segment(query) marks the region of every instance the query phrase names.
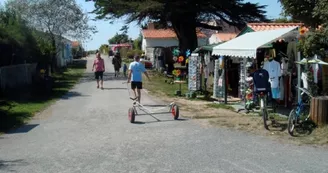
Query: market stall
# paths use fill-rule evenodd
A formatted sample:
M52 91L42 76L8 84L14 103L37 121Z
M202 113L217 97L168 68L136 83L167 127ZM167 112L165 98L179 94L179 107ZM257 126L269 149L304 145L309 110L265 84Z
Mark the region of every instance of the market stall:
M293 77L298 76L300 71L298 68L298 75L294 63L297 59L296 41L299 35L298 27L292 27L288 28L272 30L247 33L224 43L213 48L212 55L222 56L222 61L224 65L235 64L239 64L238 74L235 73L231 74L239 77L233 79L224 76L229 76L229 72L229 68L224 69L218 59L216 62L215 71L216 74L214 81L216 85L220 86L224 85L227 88L228 83L238 83L238 96L244 100L247 87L247 83L246 79L249 73L251 73L257 69L260 68L262 63L264 68L269 72L270 77L271 89L275 92L271 95L278 101L284 100L285 107L290 100L292 91L291 92ZM213 93L218 93L219 87L214 87ZM224 70L225 75L222 75L222 71L218 70ZM225 89L224 94L226 95L227 89ZM300 80L296 81L299 85ZM294 76L292 74L297 74Z

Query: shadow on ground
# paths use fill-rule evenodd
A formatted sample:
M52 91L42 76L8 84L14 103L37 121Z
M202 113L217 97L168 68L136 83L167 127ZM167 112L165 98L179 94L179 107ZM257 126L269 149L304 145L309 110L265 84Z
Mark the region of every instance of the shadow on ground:
M28 124L24 125L16 129L12 130L6 133L8 134L23 133L27 133L36 127L40 125L38 124Z
M70 91L70 90L81 76L85 67L82 62L81 65L75 66L73 65L69 67L72 69L76 69L75 73L74 70L68 71L68 69L64 69L57 73L53 76L54 82L52 89L49 91L41 91L39 86L32 85L27 87L16 89L8 90L0 96L0 132L6 132L15 128L19 127L24 124L37 112L43 109L53 101L57 99L70 99L74 97L87 97L87 95L82 95L81 93L77 92Z
M115 77L115 73L109 72L111 73L105 72L103 76L103 80L105 81L109 81L116 80L121 81L123 82L127 80L127 77L125 77L121 75L119 77ZM82 78L81 78L79 82L81 83L92 82L96 82L95 75L93 72L87 72L89 73L85 73Z
M315 128L317 127L314 122L310 121L306 121L301 123L296 127L295 128L293 136L296 137L302 137L306 136L311 135Z
M189 119L183 119L181 118L180 120L180 118L176 120L162 120L148 121L144 122L138 121L136 121L132 124L141 125L145 124L158 123L168 122L177 121L186 121Z
M11 169L11 167L18 166L26 166L28 163L21 159L16 160L12 160L8 161L2 160L0 158L0 170L7 170L9 172L16 172L16 171Z

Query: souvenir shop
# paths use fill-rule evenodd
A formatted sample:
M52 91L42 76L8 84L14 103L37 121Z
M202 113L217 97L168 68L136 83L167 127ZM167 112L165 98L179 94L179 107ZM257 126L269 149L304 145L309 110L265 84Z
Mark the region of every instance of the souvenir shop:
M272 96L273 100L277 103L286 107L290 106L294 100L297 93L294 86L296 86L298 81L297 76L298 72L297 67L294 62L300 58L297 53L296 42L299 34L297 26L292 28L288 28L273 30L247 33L213 48L212 55L216 55L220 56L222 60L217 60L215 63L215 73L214 82L219 87L214 87L213 93L217 93L216 96L222 96L223 91L228 91L235 94L229 96L237 96L245 102L247 98L247 91L252 90L252 79L250 75L259 68L263 68L269 72ZM229 87L225 90L220 90L220 86ZM222 71L226 71L223 73L227 76L222 75Z
M189 75L188 73L189 79L189 91L208 91L209 87L209 83L208 78L212 76L214 76L215 68L215 60L219 60L219 56L211 55L214 46L220 44L216 44L214 45L210 45L202 46L198 48L193 51L191 56L189 59L189 67L188 65L189 71L188 69Z

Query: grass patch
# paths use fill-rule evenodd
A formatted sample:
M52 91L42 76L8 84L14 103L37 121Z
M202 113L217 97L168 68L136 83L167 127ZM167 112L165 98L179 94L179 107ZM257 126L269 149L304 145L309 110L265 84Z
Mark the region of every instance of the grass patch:
M38 94L37 92L33 92L33 88L31 87L24 91L20 92L14 92L9 95L4 97L0 103L0 132L5 132L11 129L19 126L25 123L29 120L38 112L44 109L55 101L60 98L70 90L78 81L83 74L85 70L85 64L75 64L70 66L66 69L61 72L57 73L53 75L55 81L52 92L48 95L42 94Z
M170 84L165 82L165 80L171 80L162 75L157 72L153 71L149 71L150 75L151 81L149 81L144 77L145 80L143 82L144 87L148 90L153 94L158 95L163 95L173 97L175 97L175 91L179 90L179 84ZM188 85L186 82L185 84L181 84L181 89L182 95L183 95L188 92Z
M127 67L131 62L135 61L133 59L123 58L122 61L123 63L127 64Z
M207 104L207 107L219 109L224 109L234 111L235 110L231 105L227 104L218 104L212 103L214 104Z

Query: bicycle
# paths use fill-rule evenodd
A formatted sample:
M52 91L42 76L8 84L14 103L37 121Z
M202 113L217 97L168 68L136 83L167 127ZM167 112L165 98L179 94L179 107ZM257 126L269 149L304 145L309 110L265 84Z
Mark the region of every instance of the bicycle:
M268 130L269 130L268 124L267 122L268 118L267 101L267 93L265 88L258 88L256 93L258 98L259 98L260 109L260 113L263 119L264 128Z
M310 106L311 100L313 96L311 94L307 89L296 86L296 88L302 91L300 101L297 103L295 108L291 110L291 111L288 118L288 124L287 129L288 127L288 133L292 136L294 136L294 131L296 126L298 125L302 126L303 122L305 122L309 120L310 116ZM304 119L303 121L300 119Z

